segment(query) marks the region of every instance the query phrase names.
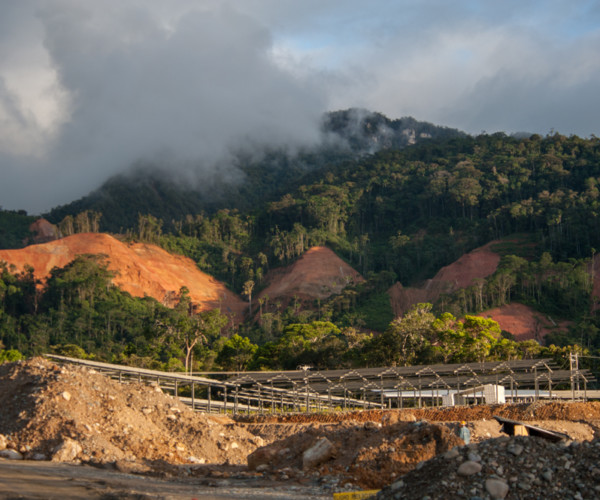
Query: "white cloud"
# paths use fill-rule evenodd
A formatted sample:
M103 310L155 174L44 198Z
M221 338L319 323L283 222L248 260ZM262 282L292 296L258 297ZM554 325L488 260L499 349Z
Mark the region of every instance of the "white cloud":
M0 205L39 211L84 195L108 177L140 159L157 159L174 167L207 175L229 168L226 160L229 147L265 141L278 144L316 141L316 124L322 111L357 106L366 107L394 118L407 115L472 132L503 130L546 133L552 128L563 133L600 134L597 118L600 108L597 90L600 80L600 8L586 1L488 2L433 0L327 0L250 0L225 2L221 0L23 0L3 3L0 30Z

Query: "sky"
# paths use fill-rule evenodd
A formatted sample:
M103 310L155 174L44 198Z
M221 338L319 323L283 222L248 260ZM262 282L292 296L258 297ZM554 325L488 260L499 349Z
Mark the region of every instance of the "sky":
M251 149L263 143L293 148L319 141L318 122L325 111L358 107L380 112L393 119L408 116L472 133L521 132L575 134L584 137L600 134L600 2L579 0L453 0L101 0L0 0L0 208L25 210L37 214L86 195L111 176L142 162L156 164L190 185L209 185L212 178L239 179L230 154L233 149Z

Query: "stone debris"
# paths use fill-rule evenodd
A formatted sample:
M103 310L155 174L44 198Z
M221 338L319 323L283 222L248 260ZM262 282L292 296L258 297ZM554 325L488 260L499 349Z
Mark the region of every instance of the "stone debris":
M227 416L196 413L158 387L131 382L122 385L92 370L74 366L60 366L45 359L39 358L0 366L0 460L43 460L87 464L134 474L146 474L173 477L204 477L203 481L244 479L285 484L290 487L309 484L326 493L383 488L380 498L524 499L600 498L600 444L593 438L600 435L600 403L545 403L467 407L443 409L437 408L335 412L314 414L238 416L235 421ZM574 440L553 444L532 436L503 437L493 415L535 423L543 428L568 433ZM466 420L473 434L468 447L457 437L458 421Z
M145 469L122 464L144 462L155 468L165 464L189 464L189 456L200 457L207 464L232 464L245 465L247 455L258 447L256 437L227 417L195 413L176 399L162 392L159 388L136 383L120 384L95 371L72 365L60 366L41 357L26 361L0 365L0 439L0 445L5 458L46 459L59 462L78 462L101 465L121 463L121 467L132 471ZM224 441L232 441L236 444L225 451L221 446Z
M447 454L434 457L425 463L419 470L415 469L382 490L375 498L379 500L388 499L464 499L468 500L479 499L559 500L568 499L600 499L600 440L553 443L538 437L521 436L511 437L507 436L483 441L477 444L459 447L457 456L449 459ZM476 453L482 458L480 463L468 460L471 453Z

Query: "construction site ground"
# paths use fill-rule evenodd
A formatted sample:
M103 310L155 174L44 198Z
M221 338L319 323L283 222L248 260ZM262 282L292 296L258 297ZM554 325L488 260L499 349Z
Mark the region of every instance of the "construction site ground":
M426 469L433 478L436 470L452 475L446 469L471 458L469 453L478 454L488 473L511 485L510 493L501 498L535 498L539 493L536 481L503 476L498 470L507 471L517 459L509 453L514 439L505 436L493 416L503 416L567 434L587 452L574 454L572 446L545 445L532 448L546 471L555 463L583 469L586 475L573 476L580 482L592 481L600 459L600 402L536 402L531 404L322 413L306 415L253 415L235 418L196 413L158 388L134 383L123 385L87 368L71 366L61 366L40 357L23 362L0 365L0 498L151 498L332 498L333 492L378 489L400 484L397 491L411 492L411 477L417 492L422 490L420 472ZM569 485L563 480L553 483L546 498L559 498L566 487L573 488L571 498L594 498L600 493ZM457 488L452 498L495 498L480 490L487 479L473 475L473 486ZM469 448L456 436L460 420L467 420L473 438ZM461 450L450 462L439 458ZM433 492L428 498L446 498ZM561 462L562 455L575 457ZM553 469L555 479L561 471Z

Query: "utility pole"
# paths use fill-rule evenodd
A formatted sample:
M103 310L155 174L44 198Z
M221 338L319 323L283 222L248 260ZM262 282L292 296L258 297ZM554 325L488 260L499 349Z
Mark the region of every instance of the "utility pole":
M580 391L579 390L579 378L578 357L578 353L569 352L569 354L571 377L572 399L573 401L575 398L575 390ZM578 387L575 389L575 383Z

